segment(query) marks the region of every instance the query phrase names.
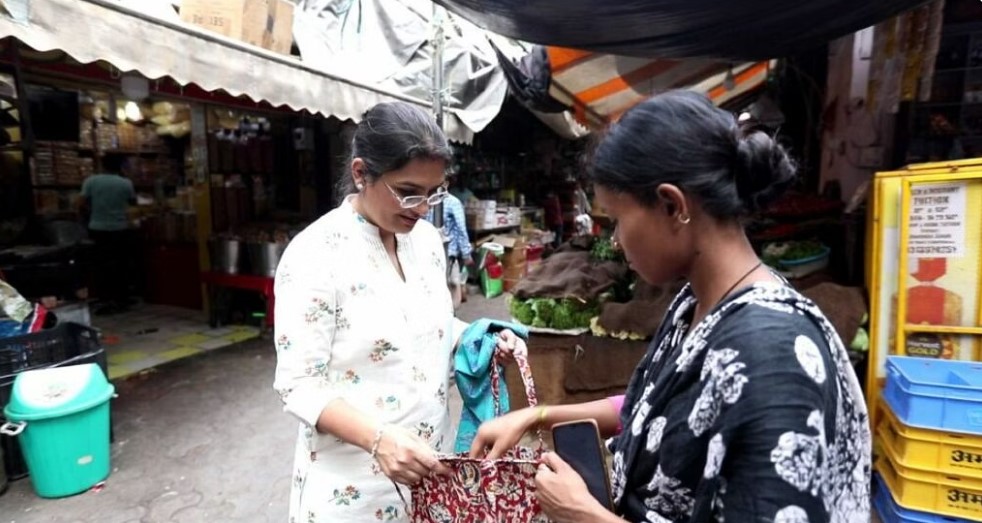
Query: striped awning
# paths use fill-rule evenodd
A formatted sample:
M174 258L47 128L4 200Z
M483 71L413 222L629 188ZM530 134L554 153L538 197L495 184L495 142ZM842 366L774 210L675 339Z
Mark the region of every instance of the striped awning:
M577 119L585 125L602 126L617 118L623 112L651 95L671 89L690 89L707 94L717 105L722 105L759 87L766 81L775 61L732 63L699 59L678 60L638 58L594 53L557 47L547 47L551 74L550 95L573 109Z

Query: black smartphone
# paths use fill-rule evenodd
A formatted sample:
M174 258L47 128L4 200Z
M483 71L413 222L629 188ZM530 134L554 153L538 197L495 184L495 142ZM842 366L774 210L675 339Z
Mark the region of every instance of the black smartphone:
M614 511L609 478L605 456L597 424L594 420L584 420L558 424L552 427L552 433L554 449L558 456L568 463L584 480L592 496L609 510Z

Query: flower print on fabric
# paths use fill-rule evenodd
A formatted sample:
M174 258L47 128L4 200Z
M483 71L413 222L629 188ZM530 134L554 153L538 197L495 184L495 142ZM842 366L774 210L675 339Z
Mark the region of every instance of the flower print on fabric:
M771 460L775 467L777 474L787 482L802 492L810 491L812 495L817 495L823 478L821 473L822 465L825 460L823 414L818 411L813 411L807 421L807 426L815 430L816 434L812 435L795 432L786 432L781 435L777 445L771 453Z
M625 488L625 482L624 457L623 452L618 451L614 453L612 463L612 483L611 485L612 493L615 503L619 503Z
M799 363L805 372L818 384L823 384L827 378L825 368L825 364L818 346L811 339L806 336L798 336L795 341L795 352Z
M689 516L693 509L694 500L691 495L691 489L682 485L680 480L665 475L659 466L655 475L646 487L651 494L644 502L646 507L672 518L677 518Z
M394 521L398 519L400 513L398 509L394 506L388 506L383 509L378 509L375 514L375 518L379 521Z
M401 404L400 400L396 396L390 395L391 396L377 398L375 404L376 408L380 410L387 411L391 412L400 410Z
M734 361L738 356L740 352L730 349L708 351L706 355L705 362L702 369L701 381L706 382L701 394L694 406L688 420L689 427L696 436L700 436L710 429L715 422L724 404L734 404L740 399L744 385L748 382L747 377L741 373L747 366L743 363Z
M375 344L370 356L371 362L380 363L388 356L393 353L398 351L399 349L395 347L389 342L383 339L375 340Z
M800 507L792 505L779 510L774 518L774 523L809 523L809 518L806 511Z
M705 468L702 476L706 479L712 479L719 475L726 453L726 447L721 434L716 434L709 442Z
M327 301L321 298L314 298L308 308L305 317L305 321L309 324L317 323L322 320L324 316L334 314L333 309Z
M333 492L334 500L337 505L351 505L352 501L360 499L361 495L360 491L354 486L349 485L343 490L335 489Z
M354 370L348 369L341 378L341 380L343 383L355 385L361 383L361 378Z
M646 444L646 450L651 453L655 452L659 449L667 423L667 418L663 417L656 417L650 424Z

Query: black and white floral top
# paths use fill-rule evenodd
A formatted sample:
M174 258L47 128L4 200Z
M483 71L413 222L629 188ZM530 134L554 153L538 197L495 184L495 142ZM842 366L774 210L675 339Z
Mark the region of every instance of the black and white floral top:
M613 488L619 514L632 522L772 522L777 523L870 522L871 435L864 398L842 342L817 306L786 285L760 283L732 295L690 330L696 300L688 286L679 294L629 386L621 415L624 431L608 443L614 455Z

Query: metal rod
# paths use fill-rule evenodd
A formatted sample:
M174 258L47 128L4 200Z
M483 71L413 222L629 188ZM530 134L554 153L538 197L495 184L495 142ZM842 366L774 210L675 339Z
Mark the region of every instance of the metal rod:
M444 33L443 24L445 13L444 8L433 2L433 10L432 23L434 27L432 68L433 86L432 104L437 124L440 128L444 130L444 102L443 98L444 82L444 66L443 62L444 48ZM441 202L432 208L434 226L442 230L444 226L444 204ZM446 245L448 241L447 235L444 234L444 244Z

